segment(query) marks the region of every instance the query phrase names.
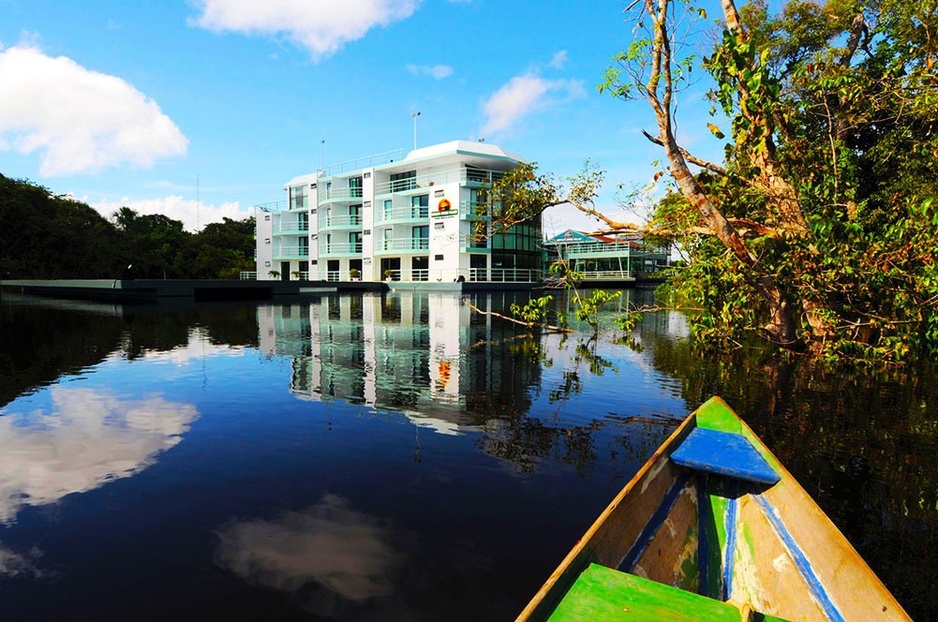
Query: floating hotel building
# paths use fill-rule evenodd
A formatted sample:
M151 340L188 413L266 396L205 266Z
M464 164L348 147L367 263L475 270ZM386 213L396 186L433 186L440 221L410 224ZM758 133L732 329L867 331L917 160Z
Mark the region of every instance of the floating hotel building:
M479 207L486 205L486 191L507 171L523 160L519 156L492 144L457 140L410 151L405 158L402 150L371 156L294 178L285 185L288 200L257 207L257 280L283 280L444 282L463 281L532 282L542 279L543 257L540 216L501 234L477 236L479 225L487 222Z

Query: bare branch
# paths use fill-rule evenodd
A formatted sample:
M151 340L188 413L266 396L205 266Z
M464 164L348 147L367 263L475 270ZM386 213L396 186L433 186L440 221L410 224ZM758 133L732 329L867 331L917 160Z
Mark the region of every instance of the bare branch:
M696 157L691 154L681 147L677 148L687 161L700 167L711 171L721 175L727 175L728 173L726 169L716 164ZM642 133L648 140L660 146L664 147L664 143L660 138L653 135L643 129Z
M492 311L485 311L472 304L468 300L463 299L463 303L467 305L472 310L480 314L496 317L529 328L534 326L554 332L563 333L571 333L575 332L574 330L557 326L543 324L539 325L526 322Z

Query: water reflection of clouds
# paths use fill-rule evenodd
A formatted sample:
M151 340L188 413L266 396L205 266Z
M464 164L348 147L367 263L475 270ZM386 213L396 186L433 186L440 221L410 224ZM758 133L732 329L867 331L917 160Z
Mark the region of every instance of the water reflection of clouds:
M38 549L34 548L27 553L21 554L0 546L0 575L11 577L23 577L40 578L48 574L38 568L38 560L42 554Z
M143 357L150 361L163 361L170 362L178 366L183 366L195 360L216 356L242 356L248 351L245 347L222 344L215 344L210 341L208 330L202 327L192 327L189 331L187 344L178 345L168 350L148 349L143 351Z
M102 390L58 386L49 389L51 405L48 411L13 412L10 408L0 409L0 522L10 523L23 505L36 506L55 502L68 494L92 490L112 480L131 476L154 463L157 455L176 445L198 415L195 405L169 401L160 396L127 399ZM0 549L0 564L9 563Z
M395 589L395 580L405 566L407 556L395 550L394 540L400 536L385 520L356 511L346 499L327 493L318 504L301 512L285 512L278 518L270 520L248 520L231 523L219 531L220 543L215 556L218 564L254 584L283 591L294 592L304 588L312 594L306 598L305 607L322 615L329 615L339 608L355 607L376 599L391 597Z

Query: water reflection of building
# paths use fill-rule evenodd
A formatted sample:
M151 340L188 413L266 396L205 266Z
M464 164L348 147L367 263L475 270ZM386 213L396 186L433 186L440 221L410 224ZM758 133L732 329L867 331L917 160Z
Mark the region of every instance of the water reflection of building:
M529 388L539 383L540 365L531 365L524 351L506 354L503 341L517 334L514 328L502 321L472 312L454 292L394 292L383 294L362 294L326 295L298 303L258 307L260 348L270 354L291 357L290 391L299 397L316 400L338 399L402 413L421 425L452 433L466 426L478 426L490 418L515 413L526 413L530 405ZM495 294L473 301L482 308L509 304Z

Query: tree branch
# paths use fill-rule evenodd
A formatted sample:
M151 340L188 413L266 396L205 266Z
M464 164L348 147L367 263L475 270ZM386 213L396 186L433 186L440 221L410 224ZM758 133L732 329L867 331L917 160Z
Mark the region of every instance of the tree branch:
M696 157L691 154L681 147L678 147L679 152L684 156L685 160L700 167L711 171L721 175L727 175L728 173L726 169L716 164ZM648 140L660 146L665 147L664 143L660 138L653 135L643 129L642 133Z
M545 324L533 324L526 322L495 312L482 310L465 299L462 302L475 312L485 315L496 317L529 328L536 326L553 332L566 333L572 333L576 331L566 328Z

